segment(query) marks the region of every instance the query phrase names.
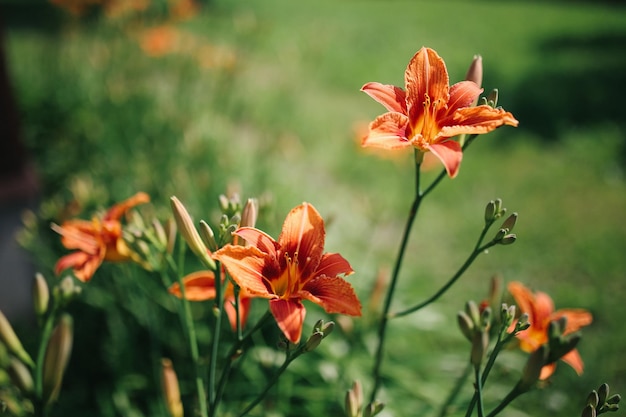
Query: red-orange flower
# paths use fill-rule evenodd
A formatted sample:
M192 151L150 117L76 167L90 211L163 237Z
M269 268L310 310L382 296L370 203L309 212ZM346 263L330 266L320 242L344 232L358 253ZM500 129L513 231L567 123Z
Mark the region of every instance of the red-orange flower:
M555 311L553 302L549 295L538 291L534 293L519 282L510 282L508 288L521 312L528 314L530 326L529 328L517 334L521 349L527 352L533 352L548 341L548 331L550 323L563 317L567 318L564 336L592 323L592 315L584 309L562 309ZM580 375L583 371L583 362L577 350L573 349L560 358L570 366ZM555 371L556 363L551 363L542 368L540 376L541 380L547 379Z
M103 261L126 261L136 258L135 254L131 251L122 238L122 225L120 219L128 210L137 205L149 202L150 198L146 193L140 192L128 199L111 207L102 218L94 218L90 221L84 220L71 220L64 222L61 226L53 225L53 229L62 236L61 243L68 249L77 249L77 251L58 259L54 271L58 274L67 269L72 268L76 277L84 282L89 281Z
M462 157L462 149L460 143L450 138L462 134L481 134L489 132L504 124L517 126L518 122L511 113L487 105L471 106L483 90L473 81L462 81L450 86L448 74L444 61L434 50L423 47L414 56L409 63L405 72L405 90L395 86L371 82L361 87L363 91L387 108L388 112L378 117L370 124L368 134L363 138L362 145L387 149L395 149L413 146L423 152L430 151L443 163L450 177L456 177Z
M341 277L351 274L353 271L349 263L338 253L323 253L325 236L323 219L312 205L304 203L294 209L287 215L278 241L256 228L244 227L238 229L235 234L248 242L249 247L227 245L215 253L214 257L221 262L239 286L252 296L261 297L269 299L270 309L284 335L293 343L299 343L306 311L301 301L305 299L320 305L329 313L338 313L356 316L361 316L361 305L350 284Z
M195 272L187 275L182 280L184 285L186 298L191 301L203 301L215 299L216 295L215 280L214 272L207 270ZM228 281L224 290L224 308L229 319L230 324L233 331L237 331L237 312L235 306L235 300L234 287L230 281ZM239 297L239 314L241 327L245 326L249 311L251 299L244 290L240 290ZM177 282L170 286L168 291L179 298L183 298L180 286Z

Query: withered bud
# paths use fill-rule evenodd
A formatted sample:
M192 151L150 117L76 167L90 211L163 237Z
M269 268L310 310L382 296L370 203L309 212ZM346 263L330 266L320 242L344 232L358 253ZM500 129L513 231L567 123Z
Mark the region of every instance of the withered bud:
M504 221L501 227L501 229L506 229L510 233L513 229L517 221L518 215L515 211Z
M184 414L183 405L181 401L178 379L172 363L170 359L164 358L161 360L162 368L162 386L167 410L172 417L183 417Z
M598 389L597 393L598 397L596 404L604 404L609 396L610 390L609 385L605 383L603 383Z
M63 314L51 335L48 343L44 358L42 380L42 397L46 405L56 401L60 391L65 370L70 358L73 340L73 321L71 316L67 314Z

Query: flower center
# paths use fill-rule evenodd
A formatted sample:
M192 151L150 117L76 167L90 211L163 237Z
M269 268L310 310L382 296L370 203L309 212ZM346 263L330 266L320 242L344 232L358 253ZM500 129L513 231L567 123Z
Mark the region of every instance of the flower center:
M441 103L439 99L432 101L428 94L424 94L423 109L421 117L419 117L414 130L415 136L412 141L415 146L422 150L426 150L440 130L437 121L437 110Z
M282 298L287 298L297 290L300 280L298 254L296 251L292 258L286 251L285 256L285 267L278 279L274 281L273 286L275 294Z

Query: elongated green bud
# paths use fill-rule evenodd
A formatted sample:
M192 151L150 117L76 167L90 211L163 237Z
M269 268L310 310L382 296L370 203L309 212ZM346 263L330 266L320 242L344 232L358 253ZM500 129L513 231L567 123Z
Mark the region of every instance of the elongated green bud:
M22 346L21 342L15 333L11 325L1 310L0 313L0 339L9 351L25 364L34 369L34 363L32 359Z
M198 233L188 212L181 202L174 196L170 199L172 209L179 231L187 243L194 254L199 257L206 266L215 271L216 267L214 260L209 256L207 247L204 244Z
M50 291L46 280L41 273L36 273L33 288L33 296L34 310L37 315L40 316L44 315L47 311L50 297Z
M13 358L9 367L8 370L9 375L14 385L19 388L22 393L27 395L33 391L34 384L32 376L29 369L19 360Z
M42 381L42 397L45 404L50 404L56 400L60 391L65 370L70 358L73 340L73 321L71 316L66 314L62 315L49 340L44 359Z

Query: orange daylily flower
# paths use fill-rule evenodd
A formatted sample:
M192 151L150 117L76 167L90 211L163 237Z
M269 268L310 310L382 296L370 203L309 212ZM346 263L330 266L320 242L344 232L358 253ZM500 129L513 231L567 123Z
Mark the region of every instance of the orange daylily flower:
M146 193L140 192L128 199L111 207L102 218L95 218L90 221L84 220L70 220L65 222L60 226L53 224L52 228L62 236L61 241L65 248L78 250L59 259L55 265L56 275L67 269L72 268L76 277L83 282L88 282L103 261L112 261L117 262L133 260L137 257L126 244L122 238L122 225L120 221L121 217L134 206L149 202L150 198Z
M203 301L215 299L216 295L215 282L215 276L213 272L209 270L192 272L182 279L185 290L185 295L188 300L193 301ZM235 306L235 298L234 287L230 281L228 281L224 290L224 308L229 319L230 324L233 331L237 331L237 312ZM239 298L239 314L241 327L245 326L250 308L251 298L244 289L240 289ZM168 291L179 298L183 298L180 286L177 282L170 286Z
M528 314L530 326L529 328L517 334L521 349L527 352L533 352L548 341L548 331L550 323L563 317L567 318L564 336L592 323L592 315L584 309L562 309L555 311L553 302L549 295L538 291L533 293L521 283L517 282L508 283L508 289L522 313ZM580 375L583 371L583 362L577 350L573 349L560 358L570 366ZM544 380L553 374L557 363L552 363L543 367L539 379ZM514 328L515 322L511 326Z
M462 134L481 134L489 132L504 124L517 127L518 122L511 113L487 105L471 106L483 90L474 81L462 81L450 86L448 73L443 59L432 49L423 47L414 56L409 63L405 72L405 90L395 86L372 82L366 84L360 89L387 108L388 112L378 117L370 124L368 134L362 139L362 146L395 149L413 146L423 152L431 152L442 162L450 177L456 177L462 158L462 149L460 143L450 138Z
M288 340L294 343L299 343L306 311L301 301L308 300L321 306L329 313L338 313L356 316L361 316L361 305L351 285L340 276L353 273L351 266L342 256L336 253L323 253L325 234L323 219L314 207L306 202L292 210L286 217L282 231L277 241L262 231L251 227L241 227L234 233L245 240L250 246L227 245L213 254L215 259L221 262L238 285L252 296L269 299L270 309L279 327Z

